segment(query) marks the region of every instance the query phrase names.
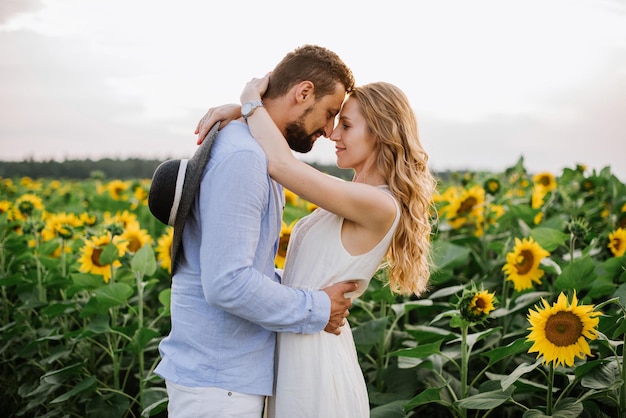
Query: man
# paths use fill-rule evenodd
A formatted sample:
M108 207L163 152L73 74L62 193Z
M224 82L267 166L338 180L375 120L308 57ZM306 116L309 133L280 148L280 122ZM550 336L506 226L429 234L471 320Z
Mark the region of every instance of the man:
M354 78L351 71L336 54L322 47L306 45L288 54L272 72L272 80L263 101L242 106L242 120L228 124L218 133L195 200L186 221L182 236L182 250L173 267L171 311L172 331L160 344L162 360L155 371L166 380L169 399L169 415L173 417L261 417L265 396L272 395L274 363L275 332L316 333L324 330L337 334L351 302L343 294L356 290L356 283L341 283L320 291L307 291L280 285L273 265L280 232L284 199L281 187L268 177L265 153L250 133L244 119L258 107L264 105L294 151L307 152L319 136L330 133L345 96L354 88Z

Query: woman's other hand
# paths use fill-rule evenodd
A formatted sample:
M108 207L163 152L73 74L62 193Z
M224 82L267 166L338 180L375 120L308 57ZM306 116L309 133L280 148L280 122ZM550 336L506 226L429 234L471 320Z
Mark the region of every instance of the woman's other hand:
M200 145L203 141L213 125L219 121L220 125L219 129L221 129L229 123L230 121L235 120L241 117L241 106L237 104L226 104L214 108L210 108L204 116L199 121L194 133L198 135L197 144Z

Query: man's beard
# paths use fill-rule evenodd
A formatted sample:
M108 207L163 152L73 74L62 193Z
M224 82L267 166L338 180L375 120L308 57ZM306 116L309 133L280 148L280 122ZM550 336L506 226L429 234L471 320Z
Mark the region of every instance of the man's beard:
M309 152L312 148L314 143L319 136L325 134L323 130L319 130L311 134L307 133L304 127L304 117L313 111L313 107L309 107L297 121L288 123L285 130L286 134L286 139L291 149L296 152L305 153Z
M291 149L297 152L304 153L309 152L312 148L315 141L320 133L318 132L311 134L307 133L303 127L297 122L292 122L287 125L286 130L286 139Z

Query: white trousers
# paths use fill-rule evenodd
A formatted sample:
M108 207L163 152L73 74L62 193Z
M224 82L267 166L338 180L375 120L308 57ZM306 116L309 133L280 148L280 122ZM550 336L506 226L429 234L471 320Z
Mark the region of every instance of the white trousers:
M168 407L168 417L173 418L261 418L263 411L265 396L244 394L213 387L188 387L166 381L166 386L169 400Z

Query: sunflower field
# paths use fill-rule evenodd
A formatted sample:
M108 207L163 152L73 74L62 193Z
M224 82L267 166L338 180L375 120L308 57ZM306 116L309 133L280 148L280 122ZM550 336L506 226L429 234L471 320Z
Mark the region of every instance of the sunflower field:
M455 173L440 182L433 203L433 254L430 290L419 299L390 294L384 268L376 274L367 292L353 305L349 319L369 392L372 417L563 417L626 417L626 366L624 362L626 326L626 186L606 168L596 173L579 166L557 173L528 173L521 161L500 173L471 172ZM158 342L169 332L170 256L172 229L154 219L146 206L150 180L121 181L94 178L80 181L23 178L0 178L0 388L0 406L5 416L44 417L121 417L166 416L167 398L164 383L153 371L159 359ZM282 266L293 223L316 208L286 190L286 206L277 266Z

